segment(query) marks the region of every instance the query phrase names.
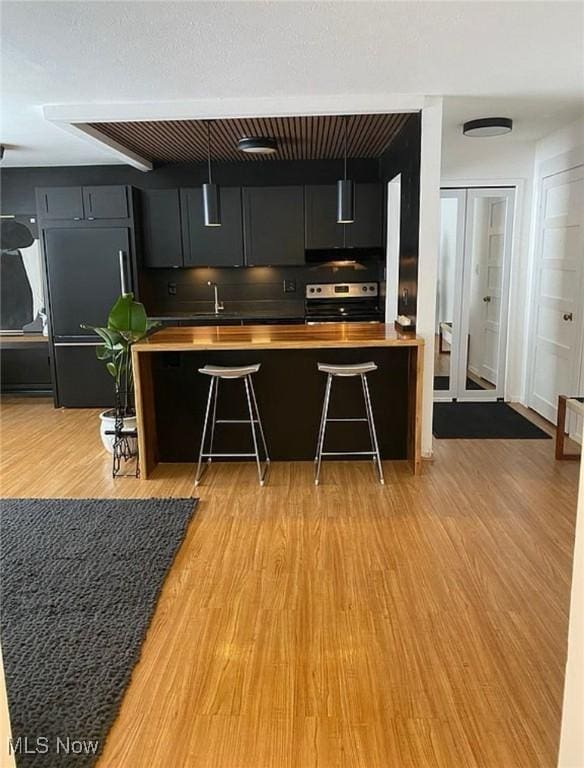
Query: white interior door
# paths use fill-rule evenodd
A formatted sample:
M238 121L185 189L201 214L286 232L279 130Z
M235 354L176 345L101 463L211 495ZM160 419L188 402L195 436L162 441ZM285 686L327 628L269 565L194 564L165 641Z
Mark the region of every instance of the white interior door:
M507 198L491 198L486 200L485 262L480 266L482 289L482 304L481 357L478 372L482 379L496 386L498 370L498 353L500 341L503 282L505 231Z
M529 405L543 416L555 423L557 414L557 398L559 394L578 394L582 349L584 290L583 280L584 244L584 165L573 169L545 177L542 181L537 227L535 296L532 332L533 343Z

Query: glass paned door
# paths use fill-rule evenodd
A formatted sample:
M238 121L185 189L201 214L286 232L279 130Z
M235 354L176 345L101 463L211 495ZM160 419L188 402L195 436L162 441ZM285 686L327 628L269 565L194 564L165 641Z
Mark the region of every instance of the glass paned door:
M435 400L450 400L456 396L457 378L457 362L459 354L459 345L461 314L462 274L463 267L466 206L466 189L441 190L440 213L440 239L437 284L435 331L434 386Z
M510 257L511 252L514 197L514 189L473 188L441 190L441 227L437 291L434 400L495 400L504 395Z

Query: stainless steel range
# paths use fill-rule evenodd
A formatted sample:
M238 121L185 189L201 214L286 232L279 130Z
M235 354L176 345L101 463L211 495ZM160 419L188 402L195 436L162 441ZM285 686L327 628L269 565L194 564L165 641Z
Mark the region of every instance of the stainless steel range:
M305 319L307 323L348 321L361 322L383 322L384 314L379 295L379 285L376 281L362 283L336 283L310 284L306 285L305 298Z

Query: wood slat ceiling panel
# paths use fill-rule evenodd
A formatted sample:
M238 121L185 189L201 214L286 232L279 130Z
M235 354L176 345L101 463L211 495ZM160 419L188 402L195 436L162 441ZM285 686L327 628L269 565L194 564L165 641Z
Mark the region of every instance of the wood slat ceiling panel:
M344 140L344 116L293 116L285 117L237 118L211 121L212 159L222 161L238 161L339 159L343 156ZM206 121L187 120L170 121L91 123L91 127L145 158L155 162L204 162L207 157L207 134ZM408 118L409 114L360 114L347 117L348 156L354 158L378 158L399 132ZM256 155L243 153L237 149L237 141L243 137L272 137L278 140L278 151L271 155Z

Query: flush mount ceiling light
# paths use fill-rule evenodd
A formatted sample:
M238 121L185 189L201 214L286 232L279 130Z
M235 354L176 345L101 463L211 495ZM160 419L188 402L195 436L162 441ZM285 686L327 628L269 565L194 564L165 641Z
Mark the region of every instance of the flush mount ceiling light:
M344 179L337 181L337 223L341 223L345 224L354 222L354 192L352 180L347 179L347 116L344 119Z
M250 154L273 154L277 152L278 146L277 142L275 139L268 137L243 137L238 142L238 149L243 152Z
M503 135L512 131L513 122L511 118L497 117L492 118L485 118L468 121L463 124L463 135L471 137L490 137Z
M203 184L204 225L208 227L214 227L221 226L221 218L219 188L216 184L212 183L211 166L211 131L210 122L207 122L207 142L208 164L208 183Z

